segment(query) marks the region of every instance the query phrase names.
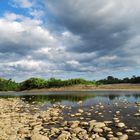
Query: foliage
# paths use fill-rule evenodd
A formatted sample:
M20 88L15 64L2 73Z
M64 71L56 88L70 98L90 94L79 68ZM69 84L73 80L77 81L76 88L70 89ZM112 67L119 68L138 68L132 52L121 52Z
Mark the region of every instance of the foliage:
M7 79L0 78L0 91L15 91L19 89L19 84L14 81L10 80L12 79L5 80Z
M39 78L32 78L28 79L20 84L20 89L23 90L31 89L38 88L43 88L47 87L47 81L43 79Z
M83 84L85 85L89 84L87 85L91 84L95 84L93 83L95 82L86 80L80 78L72 79L64 80L52 78L51 77L48 81L48 86L49 88L54 87L59 87L70 86Z
M97 81L98 83L105 84L112 84L125 83L140 83L140 76L136 77L137 76L132 76L131 78L125 77L127 78L119 79L112 76L109 76L105 79L104 79Z
M32 89L39 88L37 89L44 88L56 88L68 86L79 85L93 85L97 86L101 84L110 84L127 83L140 83L140 77L132 76L134 77L129 78L127 77L123 79L119 79L112 76L108 76L106 79L102 79L97 81L91 81L80 78L79 78L64 80L59 79L51 78L47 80L46 80L39 78L30 78L20 83L15 83L17 82L10 80L12 79L7 80L2 78L0 78L0 91L9 91L26 90Z

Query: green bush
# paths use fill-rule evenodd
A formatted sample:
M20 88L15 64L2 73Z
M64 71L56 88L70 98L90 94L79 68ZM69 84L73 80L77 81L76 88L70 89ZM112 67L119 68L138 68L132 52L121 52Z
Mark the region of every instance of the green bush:
M30 89L39 88L43 88L47 87L47 81L43 79L39 78L32 78L28 79L20 84L20 89L23 90Z

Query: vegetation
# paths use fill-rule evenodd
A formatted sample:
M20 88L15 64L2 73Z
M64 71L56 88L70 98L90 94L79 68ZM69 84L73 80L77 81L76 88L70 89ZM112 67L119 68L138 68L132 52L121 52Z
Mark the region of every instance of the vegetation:
M39 78L31 78L24 81L20 83L15 83L17 82L10 80L12 79L5 80L7 79L0 78L0 91L11 91L28 90L32 89L51 88L56 88L69 86L78 85L93 85L97 86L101 84L110 84L127 83L140 83L140 77L132 76L134 77L128 78L128 77L123 79L119 79L112 76L109 76L105 79L104 79L96 81L91 81L80 78L64 80L59 79L51 78L47 80L46 80Z
M33 89L38 88L38 89L47 87L47 81L43 79L39 78L31 78L24 81L25 82L20 83L20 90L22 90Z
M12 79L7 80L2 78L0 78L0 91L14 91L19 89L19 84L14 81L10 80Z
M30 89L39 88L37 89L42 88L57 88L66 86L70 86L82 84L88 85L86 84L94 84L94 82L93 81L89 81L82 79L78 78L80 79L74 79L64 80L52 78L48 79L50 80L46 80L39 78L31 78L25 81L20 84L20 89L23 90Z
M130 78L127 77L122 79L116 78L112 76L109 76L105 79L104 79L97 81L98 83L105 84L113 84L126 83L136 83L134 84L140 83L140 76L136 77L137 76L133 76Z

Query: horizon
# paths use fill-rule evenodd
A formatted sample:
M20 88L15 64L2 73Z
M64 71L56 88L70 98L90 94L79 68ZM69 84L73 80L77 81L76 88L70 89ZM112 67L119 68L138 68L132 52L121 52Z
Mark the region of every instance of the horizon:
M140 77L140 76L136 75L133 75L128 77L124 77L120 78L112 76L113 75L109 75L105 77L100 79L88 79L80 77L72 78L67 78L65 79L53 77L46 78L42 77L44 78L40 77L30 77L26 79L19 81L17 81L11 78L7 79L2 77L0 77L0 79L4 79L7 80L11 79L11 80L16 82L17 83L21 83L29 79L33 78L37 78L45 80L48 80L52 78L60 80L64 81L63 80L77 79L81 79L89 81L95 81L102 80L106 79L110 76L114 78L116 78L120 80L123 80L125 78L129 78L130 79L134 77Z
M110 75L121 79L125 77L140 76L140 27L139 29L140 21L140 1L136 0L135 2L128 0L121 1L111 0L108 1L104 0L98 1L86 0L88 1L80 0L75 1L73 0L69 1L61 0L41 0L43 1L35 0L1 0L0 5L0 61L0 77L8 79L12 79L18 82L23 81L31 77L37 77L45 79L53 77L61 79L68 79L81 77L88 80L97 80L102 79Z

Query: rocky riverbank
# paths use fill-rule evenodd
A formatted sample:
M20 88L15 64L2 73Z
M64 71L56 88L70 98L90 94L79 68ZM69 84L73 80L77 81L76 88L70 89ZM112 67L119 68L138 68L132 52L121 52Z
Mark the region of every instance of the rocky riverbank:
M10 99L0 99L0 140L56 140L112 140L128 140L134 136L135 140L140 138L140 131L134 128L129 128L121 119L121 113L119 109L115 111L111 120L104 120L103 112L105 112L105 106L100 103L95 106L91 106L86 112L82 107L82 106L77 109L75 113L72 113L72 106L66 106L59 104L54 104L53 106L49 107L45 110L40 110L40 105L34 104L29 104L25 102L18 98L12 98ZM140 103L135 103L137 110L133 115L135 117L140 117ZM99 121L90 117L93 113L93 112L97 115L102 118L102 121ZM82 105L82 101L81 101L76 104ZM95 107L99 109L98 111L94 111ZM64 113L67 109L68 113L64 115ZM72 118L71 119L66 118Z

